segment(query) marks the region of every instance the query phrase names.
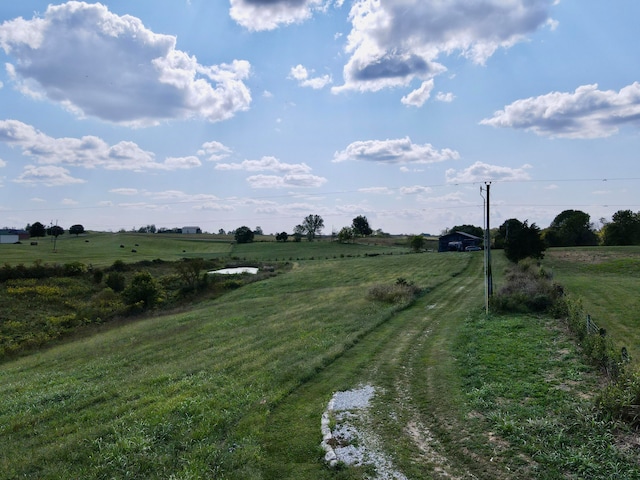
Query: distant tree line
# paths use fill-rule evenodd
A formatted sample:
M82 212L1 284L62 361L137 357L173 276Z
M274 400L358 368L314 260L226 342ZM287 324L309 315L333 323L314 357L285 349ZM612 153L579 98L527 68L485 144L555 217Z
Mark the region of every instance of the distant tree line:
M534 223L529 224L528 220L523 221L513 218L507 220L497 229L491 231L492 248L504 249L506 257L515 262L527 258L542 259L547 247L568 247L604 245L608 246L625 245L640 245L640 212L635 213L630 210L620 210L613 214L611 221L601 218L602 228L598 231L590 219L590 215L580 210L567 209L558 214L547 228L541 229ZM458 225L446 230L443 234L459 231L482 238L484 229L471 225Z

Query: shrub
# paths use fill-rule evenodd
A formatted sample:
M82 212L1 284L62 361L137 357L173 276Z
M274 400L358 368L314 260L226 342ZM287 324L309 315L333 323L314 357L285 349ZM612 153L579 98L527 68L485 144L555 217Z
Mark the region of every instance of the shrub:
M117 272L125 272L127 269L127 265L121 260L115 260L111 267L111 270Z
M389 285L375 285L371 287L368 293L369 298L387 303L406 303L412 301L420 291L419 287L415 286L412 282L408 282L402 278L398 278L395 284Z
M82 274L86 271L86 266L82 262L76 261L77 262L72 262L64 264L64 270L65 276L78 276Z
M636 369L627 369L627 371L622 372L616 381L611 383L602 390L596 399L596 405L603 414L611 419L621 420L635 427L640 426L640 372Z
M115 272L110 272L107 277L106 281L106 285L111 288L115 292L122 292L125 288L125 278L123 274L117 271Z
M492 310L499 312L515 312L519 313L542 312L556 312L556 306L564 295L563 289L559 284L552 282L551 275L539 267L531 260L524 260L515 265L508 268L505 278L506 282L490 300Z
M122 293L123 299L127 305L133 306L136 308L146 309L155 305L161 299L161 288L152 276L148 271L142 271L135 274L130 284Z

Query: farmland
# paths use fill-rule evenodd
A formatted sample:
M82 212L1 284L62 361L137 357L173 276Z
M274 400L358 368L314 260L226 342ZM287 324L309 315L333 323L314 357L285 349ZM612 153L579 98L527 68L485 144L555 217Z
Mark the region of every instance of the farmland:
M0 364L0 470L5 478L309 478L370 478L375 464L330 470L322 460L320 419L333 393L372 384L377 392L362 427L378 440L394 469L410 478L560 478L640 478L640 474L630 452L617 446L613 425L594 416L591 400L601 377L585 362L574 343L551 318L527 315L485 317L482 310L482 252L456 254L410 253L406 247L322 243L252 244L232 247L228 242L198 242L194 240L100 234L65 239L44 263L61 258L104 266L129 256L131 243L145 259L177 260L186 254L249 261L285 262L290 268L211 298L201 297L192 306L172 312L153 311L126 322L116 322ZM388 303L371 296L372 287L396 285L400 279L421 289L415 300ZM24 257L36 248L24 244L12 261L27 264L37 259ZM558 278L573 271L556 262L554 269ZM496 254L496 271L505 267L504 259ZM581 273L573 270L574 283Z

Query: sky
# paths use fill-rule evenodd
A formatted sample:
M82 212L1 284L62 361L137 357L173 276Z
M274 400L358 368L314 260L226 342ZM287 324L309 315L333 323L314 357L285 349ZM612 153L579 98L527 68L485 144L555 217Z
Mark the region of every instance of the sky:
M155 0L50 3L38 0L0 1L0 227L22 228L37 221L65 227L80 223L88 230L113 231L137 229L152 224L160 229L196 225L206 232L260 227L265 233L290 232L309 215L321 215L327 235L351 224L354 217L364 215L373 229L395 234L439 233L458 224L485 225L486 190L490 188L490 227L513 217L546 228L559 213L570 208L588 213L596 228L620 209L639 210L640 95L639 2L635 0L394 0Z

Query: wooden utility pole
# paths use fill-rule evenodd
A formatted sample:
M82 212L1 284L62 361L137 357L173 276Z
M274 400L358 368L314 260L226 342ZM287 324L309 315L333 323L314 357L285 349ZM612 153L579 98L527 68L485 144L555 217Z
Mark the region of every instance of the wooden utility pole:
M485 281L485 305L486 313L489 314L489 299L493 293L493 288L491 264L490 225L490 188L491 182L485 182L486 197L485 202L486 207L485 218L484 243ZM481 192L484 190L480 187Z

